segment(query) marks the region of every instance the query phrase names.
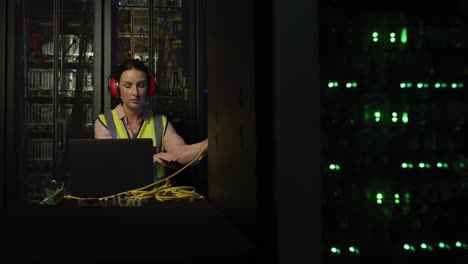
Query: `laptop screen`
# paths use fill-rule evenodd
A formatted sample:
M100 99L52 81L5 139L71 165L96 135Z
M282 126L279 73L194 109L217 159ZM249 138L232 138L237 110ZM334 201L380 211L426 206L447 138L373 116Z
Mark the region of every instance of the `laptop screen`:
M153 183L153 148L151 139L69 139L68 146L67 159L70 176L66 193L70 195L83 198L98 197L103 197L143 187Z

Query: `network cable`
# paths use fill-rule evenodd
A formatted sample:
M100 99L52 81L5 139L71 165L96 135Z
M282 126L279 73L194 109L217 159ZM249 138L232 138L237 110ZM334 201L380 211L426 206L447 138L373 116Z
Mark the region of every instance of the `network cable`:
M197 193L195 188L191 186L172 186L170 179L178 174L198 160L202 153L208 147L207 143L200 151L195 158L177 171L169 176L163 179L137 189L130 190L107 196L95 198L88 198L78 197L71 195L65 195L63 199L72 199L80 201L93 201L98 203L107 201L118 202L123 198L129 206L137 205L137 206L148 200L153 198L160 202L173 201L181 201L185 200L192 201L205 198L204 196ZM165 184L147 191L149 188L157 185L163 182Z

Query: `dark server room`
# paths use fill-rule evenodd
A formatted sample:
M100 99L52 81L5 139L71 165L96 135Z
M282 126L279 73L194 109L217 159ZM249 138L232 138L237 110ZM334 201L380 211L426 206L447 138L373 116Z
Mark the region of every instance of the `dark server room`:
M468 259L468 216L464 207L468 197L468 167L466 113L468 0L436 2L393 0L358 0L270 1L226 0L8 0L0 3L0 150L0 192L3 258L34 263L60 261L64 262L253 263L362 263L373 260L382 263L466 263ZM140 124L137 134L127 120L128 109L149 109L147 113L159 113ZM191 154L186 156L170 150L172 127L185 142ZM141 138L139 146L127 140L106 145L100 137ZM119 68L128 59L139 61L120 72ZM147 177L151 188L141 190ZM130 108L144 98L143 107ZM133 82L134 74L144 79Z
M327 263L360 263L365 260L377 260L382 263L465 263L468 259L468 215L465 210L468 194L466 123L468 67L466 60L468 44L467 30L468 1L423 2L419 1L353 1L327 0L320 1L320 123L321 163L322 251Z

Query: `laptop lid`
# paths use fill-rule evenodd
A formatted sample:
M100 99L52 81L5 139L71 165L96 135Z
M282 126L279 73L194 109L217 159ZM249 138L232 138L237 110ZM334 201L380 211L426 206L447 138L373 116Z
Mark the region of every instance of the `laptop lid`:
M70 176L66 193L70 195L83 198L98 197L103 197L147 186L153 182L153 148L151 139L91 139L69 139L68 146L67 160Z

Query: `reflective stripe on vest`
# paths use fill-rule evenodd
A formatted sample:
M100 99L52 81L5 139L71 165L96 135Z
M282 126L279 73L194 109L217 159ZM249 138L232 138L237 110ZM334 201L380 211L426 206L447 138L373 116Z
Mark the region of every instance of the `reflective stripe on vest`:
M155 147L157 153L164 151L163 136L165 132L167 124L167 117L163 115L155 114L154 113L148 121L144 121L138 133L137 138L151 138L153 142L153 147ZM100 120L107 128L111 132L112 138L123 139L128 139L129 137L128 132L126 128L123 120L119 118L114 108L112 111L107 111L103 114L97 115ZM155 181L162 179L165 175L165 171L163 166L155 165L155 169L154 178Z

